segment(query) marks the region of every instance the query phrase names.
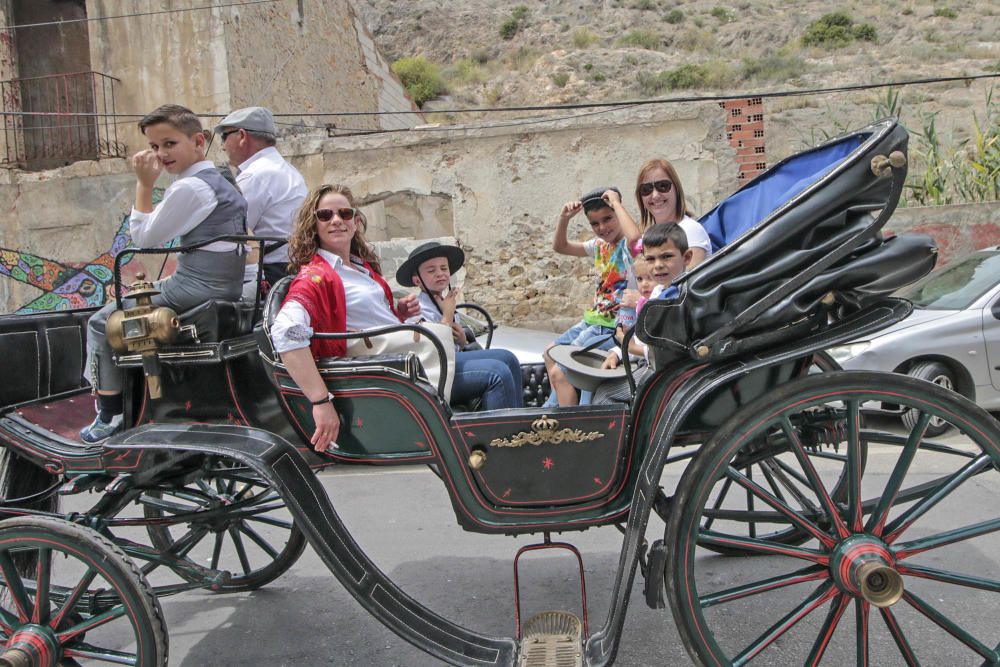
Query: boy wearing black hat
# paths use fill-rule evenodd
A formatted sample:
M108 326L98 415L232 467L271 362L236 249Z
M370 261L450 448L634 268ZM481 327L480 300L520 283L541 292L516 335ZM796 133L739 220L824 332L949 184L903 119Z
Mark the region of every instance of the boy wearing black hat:
M613 334L622 292L627 284L627 277L634 253L630 241L623 231L618 212L621 208L621 193L616 187L594 189L577 200L568 202L562 207L553 240L553 249L560 254L592 258L599 273L593 305L585 312L582 320L558 337L552 345L577 345L586 347L605 338L597 347L606 350L614 346ZM545 361L552 390L546 406L563 406L576 405L578 401L576 391L557 364L546 353ZM568 222L582 210L589 222L595 237L584 242L569 241L567 234ZM638 229L631 230L630 236L638 236Z
M460 290L451 288L451 278L464 264L464 253L460 248L431 241L415 248L397 270L396 279L401 286L419 287L421 291L418 300L422 320L447 324L452 327L456 345L455 370L451 398L454 403L467 404L481 396L483 409L487 410L523 407L522 379L518 360L511 351L499 349L479 350L462 350L468 341L455 316Z

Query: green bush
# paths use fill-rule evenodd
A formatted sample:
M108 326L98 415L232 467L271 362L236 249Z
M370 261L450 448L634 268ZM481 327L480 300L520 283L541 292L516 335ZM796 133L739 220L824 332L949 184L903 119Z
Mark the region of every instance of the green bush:
M529 10L527 6L522 4L517 6L513 8L511 15L512 18L519 22L523 22L526 18L528 14Z
M636 29L631 31L618 40L619 45L636 47L648 50L655 50L659 49L662 43L662 38L658 33L648 30Z
M670 70L663 71L657 74L641 71L637 75L637 83L641 94L647 97L656 96L666 91L682 89L695 89L709 87L725 87L732 84L733 78L733 71L725 61L712 61L702 64L686 64Z
M553 82L556 86L560 88L564 87L567 83L570 77L569 73L563 72L559 72L552 75L551 78Z
M933 14L935 17L939 17L951 19L955 19L958 17L958 13L953 9L949 7L939 7L934 10Z
M674 24L675 25L680 23L684 20L684 16L683 12L679 9L675 8L666 13L663 18L664 21L670 24Z
M585 27L579 27L573 32L571 37L573 46L578 49L584 49L588 48L598 41L598 36L587 28Z
M439 66L427 60L422 56L402 58L394 62L391 66L392 71L396 74L417 106L422 108L426 102L447 93L447 86Z
M456 81L464 85L483 83L487 78L485 73L476 60L468 59L461 59L455 63L449 72L449 79Z
M744 58L740 72L740 78L745 80L766 81L783 81L796 78L804 74L808 67L806 61L796 55L767 54L755 59Z
M856 39L867 41L875 41L877 37L876 28L870 24L855 24L852 18L843 11L836 11L825 15L809 25L801 40L804 46L823 46L833 48L838 48L848 45Z
M649 11L656 9L656 2L653 0L635 0L630 6L634 9Z
M518 21L512 17L508 17L501 25L499 32L500 35L503 39L508 40L512 39L518 31L520 26Z
M735 14L728 7L716 6L710 12L711 15L722 22L730 22L735 20Z
M592 82L599 83L604 82L607 78L605 74L599 71L591 73L590 79Z

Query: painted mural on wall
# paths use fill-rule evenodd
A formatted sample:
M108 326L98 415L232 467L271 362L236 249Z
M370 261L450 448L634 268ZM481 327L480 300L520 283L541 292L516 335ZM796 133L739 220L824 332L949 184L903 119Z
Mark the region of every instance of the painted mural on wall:
M133 247L128 224L129 212L120 217L120 222L109 249L90 261L76 263L54 260L18 250L0 247L0 276L43 290L43 294L16 309L16 314L27 314L98 307L114 299L114 258L120 251ZM143 272L148 276L161 277L173 272L175 261L171 258L164 262L163 256L131 256L125 259L122 268L122 279L127 284L134 280L137 273ZM154 190L154 203L162 199L162 188Z

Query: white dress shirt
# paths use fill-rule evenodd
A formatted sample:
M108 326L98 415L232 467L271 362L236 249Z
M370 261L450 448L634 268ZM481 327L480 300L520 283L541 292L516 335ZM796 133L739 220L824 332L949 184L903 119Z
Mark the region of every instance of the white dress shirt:
M130 233L134 244L141 248L159 247L197 227L214 210L218 203L214 190L204 181L192 176L206 169L216 169L211 161L204 160L196 163L184 170L174 182L168 186L161 201L150 214L132 209L129 221ZM233 242L213 242L200 249L215 252L232 252L237 246Z
M239 165L236 181L248 203L247 218L247 229L255 235L288 238L291 233L297 213L308 194L308 189L299 171L282 157L274 146L262 149ZM287 244L265 255L265 263L288 263ZM257 268L255 264L246 266L244 280L255 280Z
M401 322L392 311L382 286L372 278L370 273L352 256L350 264L345 264L340 256L319 248L316 253L331 265L340 277L344 285L347 330L357 331L390 325L397 325ZM282 306L271 328L271 336L276 352L281 353L309 346L313 331L308 313L301 304L290 300Z

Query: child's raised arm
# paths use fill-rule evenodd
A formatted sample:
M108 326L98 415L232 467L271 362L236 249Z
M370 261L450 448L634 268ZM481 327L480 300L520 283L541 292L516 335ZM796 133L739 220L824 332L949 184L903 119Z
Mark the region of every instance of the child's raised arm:
M602 198L612 209L615 213L619 221L623 235L628 239L630 245L635 243L642 235L642 231L623 205L620 195L617 191L609 189L603 193Z
M569 222L575 215L581 211L583 207L582 202L578 200L574 200L566 203L561 209L554 236L552 246L554 251L560 254L583 257L588 256L583 243L568 240L567 231Z

